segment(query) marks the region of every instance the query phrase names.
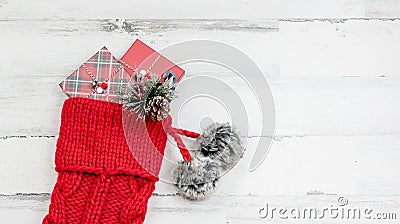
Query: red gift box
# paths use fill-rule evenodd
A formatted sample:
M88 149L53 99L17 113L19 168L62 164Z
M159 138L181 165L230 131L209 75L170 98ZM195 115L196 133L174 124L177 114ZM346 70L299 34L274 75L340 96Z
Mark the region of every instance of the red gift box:
M130 75L134 74L136 71L143 74L152 73L159 75L161 81L165 78L166 72L175 76L177 82L181 80L185 72L184 70L160 54L138 39L137 38L132 45L120 60L121 63L126 69Z
M83 97L106 101L112 101L120 91L121 85L130 81L130 75L121 64L109 51L106 47L104 47L82 65L63 81L60 85L64 92L70 97Z

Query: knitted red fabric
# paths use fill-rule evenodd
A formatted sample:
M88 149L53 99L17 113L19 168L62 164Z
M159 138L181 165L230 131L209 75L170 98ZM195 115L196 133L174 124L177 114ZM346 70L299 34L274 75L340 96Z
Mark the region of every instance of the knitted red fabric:
M82 223L86 224L109 223L123 223L142 224L145 218L148 200L154 190L165 149L167 137L163 129L163 122L171 123L170 116L162 122L150 121L140 122L133 117L125 121L130 129L125 137L122 121L123 114L121 105L113 103L83 98L70 98L64 103L55 161L58 178L51 197L51 202L48 215L44 218L43 223L49 224L62 223L69 224ZM132 154L128 146L126 138L137 150Z

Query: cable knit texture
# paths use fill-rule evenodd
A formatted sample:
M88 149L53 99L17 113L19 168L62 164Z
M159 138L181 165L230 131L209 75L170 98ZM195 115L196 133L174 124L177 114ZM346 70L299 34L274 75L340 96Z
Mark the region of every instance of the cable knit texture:
M71 98L65 101L62 112L61 124L55 159L58 178L51 197L51 203L48 215L44 218L43 223L48 224L75 224L79 223L88 224L107 223L142 224L146 213L148 200L154 190L164 153L167 137L163 129L163 122L171 123L171 118L158 122L149 120L143 121L137 120L135 116L126 116L122 111L122 105L113 103L83 98ZM123 120L127 129L124 134Z

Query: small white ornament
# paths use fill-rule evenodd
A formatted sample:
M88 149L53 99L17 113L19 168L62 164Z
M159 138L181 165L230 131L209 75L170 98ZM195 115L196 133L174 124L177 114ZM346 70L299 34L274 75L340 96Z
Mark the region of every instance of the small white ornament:
M145 76L147 72L145 70L141 70L140 73L140 74L144 76L144 74Z
M104 89L102 87L98 86L96 89L96 93L100 94L104 93Z

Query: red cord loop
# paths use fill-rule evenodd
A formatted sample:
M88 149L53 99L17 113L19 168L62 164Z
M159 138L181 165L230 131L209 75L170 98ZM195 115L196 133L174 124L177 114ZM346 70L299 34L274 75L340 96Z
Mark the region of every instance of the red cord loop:
M192 138L196 138L200 137L200 134L195 132L193 132L186 130L182 129L174 128L177 132L178 134L188 137Z
M188 137L194 138L198 138L200 135L199 133L188 131L183 129L179 129L172 127L172 120L171 116L169 116L164 120L165 128L166 132L172 137L174 138L175 142L176 142L182 156L185 161L192 161L192 158L189 151L186 147L181 138L179 135L182 135Z

